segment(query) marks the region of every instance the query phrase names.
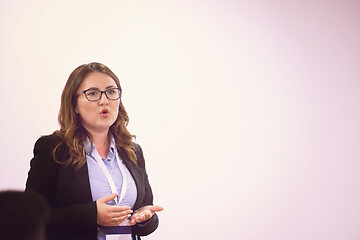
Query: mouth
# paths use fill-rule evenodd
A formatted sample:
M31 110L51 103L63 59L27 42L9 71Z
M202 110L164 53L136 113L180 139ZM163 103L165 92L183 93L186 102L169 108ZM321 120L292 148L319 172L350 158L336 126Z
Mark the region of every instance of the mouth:
M110 112L106 109L103 109L100 114L103 116L107 116L109 113Z

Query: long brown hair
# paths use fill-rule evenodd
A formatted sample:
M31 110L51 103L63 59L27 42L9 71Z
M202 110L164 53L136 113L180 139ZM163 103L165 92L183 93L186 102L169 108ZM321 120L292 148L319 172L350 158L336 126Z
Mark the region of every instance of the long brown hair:
M106 66L100 63L94 62L88 64L84 64L76 68L70 75L63 90L61 98L61 104L59 112L58 119L60 126L60 130L53 132L58 135L63 141L56 146L53 152L54 157L56 161L62 164L74 166L76 169L80 169L86 162L86 155L84 147L84 142L87 137L91 140L90 133L83 127L79 116L75 111L77 99L76 93L82 81L92 72L100 72L109 75L116 83L117 87L121 89L120 82L116 75ZM110 131L115 139L116 147L123 149L131 161L137 164L137 158L134 149L134 144L132 140L135 136L130 134L126 127L128 126L129 118L120 98L119 110L117 118L113 125L110 127ZM64 161L59 161L56 156L56 152L62 144L66 144L69 149L69 158Z

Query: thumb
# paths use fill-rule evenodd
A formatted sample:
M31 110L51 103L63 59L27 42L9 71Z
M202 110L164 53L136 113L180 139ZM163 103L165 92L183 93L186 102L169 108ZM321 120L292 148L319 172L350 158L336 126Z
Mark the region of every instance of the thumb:
M151 206L150 209L151 211L156 212L162 211L165 209L163 207L159 206Z
M103 197L97 200L98 201L101 203L106 203L112 200L114 200L117 195L117 193L113 193L113 194Z

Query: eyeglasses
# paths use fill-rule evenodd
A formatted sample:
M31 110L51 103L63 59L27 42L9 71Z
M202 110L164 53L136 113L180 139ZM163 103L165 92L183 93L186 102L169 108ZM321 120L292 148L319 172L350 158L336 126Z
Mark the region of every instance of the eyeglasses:
M102 98L102 94L106 94L104 95L110 100L116 100L120 98L121 96L121 89L119 88L111 88L104 91L101 91L97 89L89 89L85 90L80 93L76 95L78 97L83 94L84 94L88 101L97 101Z

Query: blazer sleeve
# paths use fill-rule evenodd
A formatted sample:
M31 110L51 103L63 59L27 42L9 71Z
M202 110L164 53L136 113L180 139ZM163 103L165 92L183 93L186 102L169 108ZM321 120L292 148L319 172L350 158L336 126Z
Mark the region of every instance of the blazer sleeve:
M141 148L137 143L135 146L135 151L137 156L138 166L143 174L145 191L144 197L140 205L136 206L135 205L135 209L138 209L144 206L151 205L153 205L153 195L151 187L149 183L148 176L146 172L144 156L143 157L143 152ZM159 223L159 219L156 213L155 215L154 213L153 217L146 221L141 223L139 223L133 226L132 231L136 234L140 236L144 236L148 235L153 232L157 229Z
M87 231L96 231L97 223L97 213L96 202L85 202L67 206L62 206L61 204L57 199L58 174L60 168L60 164L56 163L53 157L53 150L59 141L59 137L55 138L53 134L52 136L41 137L35 144L34 151L34 156L30 163L30 169L26 184L26 191L33 191L42 195L48 202L51 208L47 231L49 235L58 235L75 234Z

